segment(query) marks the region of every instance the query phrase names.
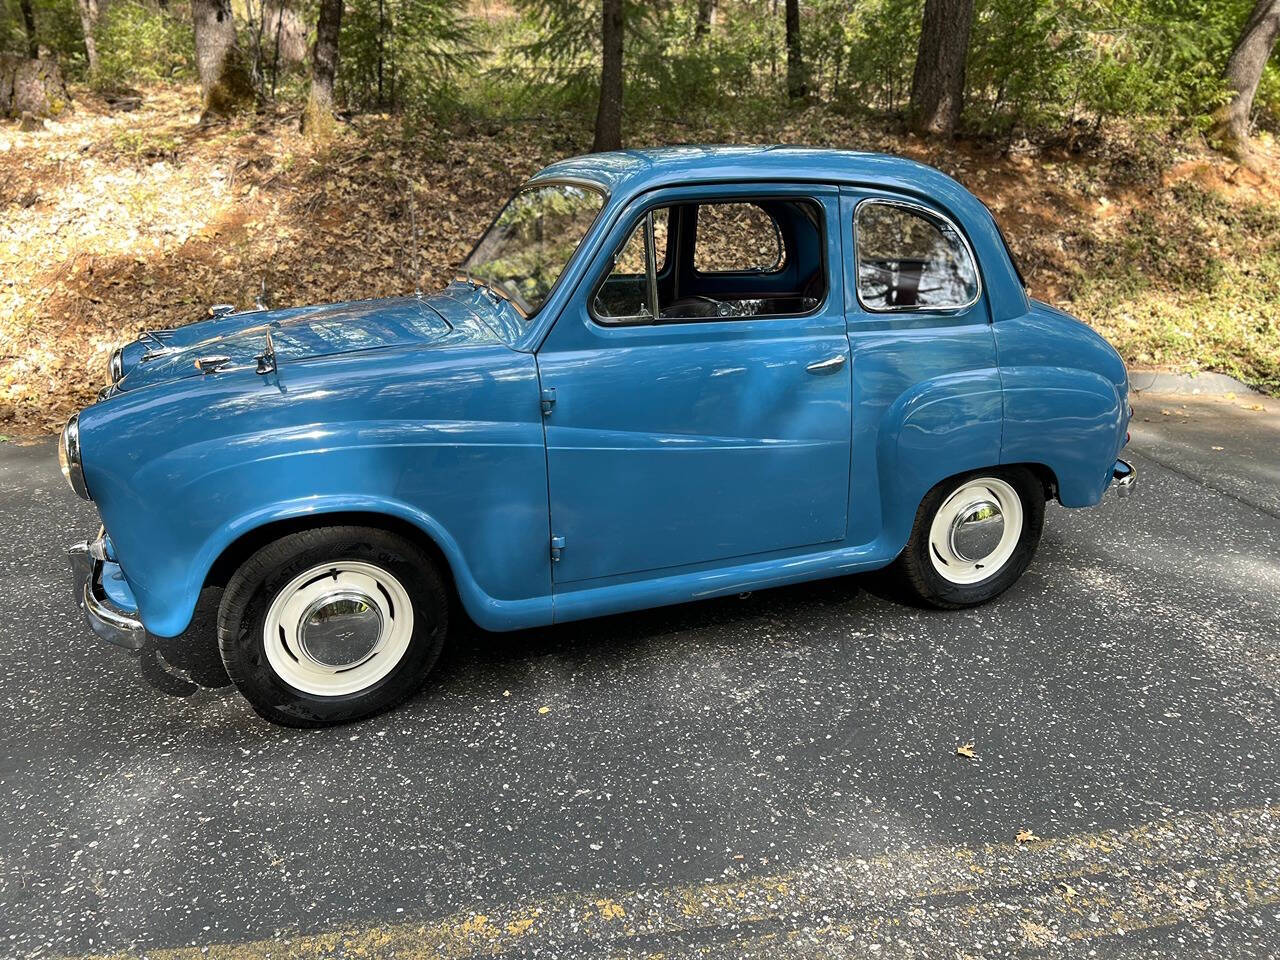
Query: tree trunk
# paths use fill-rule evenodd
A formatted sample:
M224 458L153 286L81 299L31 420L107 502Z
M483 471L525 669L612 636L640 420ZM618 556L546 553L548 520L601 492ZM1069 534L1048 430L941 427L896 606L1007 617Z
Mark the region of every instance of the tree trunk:
M909 126L915 133L945 137L952 137L961 115L965 88L965 73L973 11L973 0L926 0L910 98L909 113Z
M800 29L799 0L786 0L785 9L785 29L787 56L787 91L790 99L795 100L805 97L808 91L808 80L802 52Z
M51 59L30 59L10 54L0 54L0 117L32 118L57 117L70 108L69 96L57 62Z
M309 101L302 118L302 127L305 132L322 135L333 127L334 84L338 66L340 29L345 0L320 0L316 39L313 49L312 74Z
M715 21L716 5L716 0L698 0L696 13L695 32L695 40L701 40L708 36Z
M39 51L33 10L31 0L20 0L20 7L27 44L28 54L29 59L38 59Z
M1224 77L1233 94L1232 99L1215 113L1213 134L1227 150L1243 156L1249 152L1249 124L1253 101L1262 73L1280 34L1280 0L1258 0L1228 60Z
M99 12L98 0L78 0L78 5L84 41L88 69L91 74L97 74L99 62L96 46L95 33Z
M254 98L254 92L247 64L236 40L235 25L230 0L192 0L192 11L198 72L200 77L203 99L202 120L214 116L229 115L251 104Z
M600 93L592 152L616 150L621 148L621 129L623 86L623 50L624 28L623 0L602 0L602 68Z

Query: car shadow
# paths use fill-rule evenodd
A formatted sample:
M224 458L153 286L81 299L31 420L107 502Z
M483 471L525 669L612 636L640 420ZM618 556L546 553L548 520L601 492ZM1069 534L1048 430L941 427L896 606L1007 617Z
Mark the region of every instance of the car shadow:
M711 631L717 635L733 632L755 621L769 623L810 616L826 607L853 605L864 594L895 605L914 605L897 577L884 570L764 590L512 632L488 632L475 625L455 603L454 624L442 655L423 690L451 687L462 675L476 669L486 671L547 656L574 656L589 659L606 652L624 653L677 637L684 639ZM170 697L187 698L202 690L218 690L232 685L218 652L215 624L221 589L208 587L201 595L189 629L175 638L149 636L138 657L140 679Z
M857 602L863 592L881 596L886 587L866 574L837 578L625 613L518 631L499 633L485 631L469 621L455 629L427 688L450 684L450 677L470 668L486 668L532 660L551 655L568 655L590 659L604 651L625 653L678 637L684 640L701 634L728 635L755 621L771 623L813 615L827 607L844 607Z

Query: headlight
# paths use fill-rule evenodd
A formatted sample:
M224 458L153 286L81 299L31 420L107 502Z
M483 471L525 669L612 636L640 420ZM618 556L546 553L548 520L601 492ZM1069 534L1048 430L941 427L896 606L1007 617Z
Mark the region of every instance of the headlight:
M110 354L109 367L109 382L113 384L120 380L123 374L123 363L122 348L118 347Z
M78 425L78 414L74 414L69 420L62 432L58 447L59 463L62 473L76 494L85 500L91 500L82 469Z

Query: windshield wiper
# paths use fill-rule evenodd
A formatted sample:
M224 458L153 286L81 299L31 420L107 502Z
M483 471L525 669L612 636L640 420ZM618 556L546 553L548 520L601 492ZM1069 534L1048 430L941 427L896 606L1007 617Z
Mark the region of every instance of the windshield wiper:
M495 306L499 306L503 302L509 303L521 317L526 318L530 315L512 294L503 289L499 282L482 277L474 278L468 269L459 276L475 289L484 291L489 297Z

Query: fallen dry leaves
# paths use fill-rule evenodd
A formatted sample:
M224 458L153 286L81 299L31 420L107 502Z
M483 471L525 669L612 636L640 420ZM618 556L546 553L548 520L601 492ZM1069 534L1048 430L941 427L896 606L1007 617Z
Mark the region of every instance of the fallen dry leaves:
M965 744L957 745L955 751L956 755L963 757L972 759L976 758L975 747L974 743L970 742Z
M149 90L139 111L115 114L83 90L77 92L77 112L35 134L0 125L0 379L0 432L29 436L55 429L104 384L110 350L148 328L178 325L202 317L211 302L250 305L264 276L277 306L406 293L414 288L410 204L415 210L421 249L417 258L426 290L443 285L511 190L526 176L555 157L576 151L558 124L529 125L495 134L435 130L407 138L394 118L361 118L320 147L297 134L295 117L282 114L251 117L223 126L199 128L194 89L162 87Z
M421 283L427 290L445 283L505 197L523 178L549 161L586 150L591 135L583 118L531 118L409 130L398 117L359 116L323 145L303 139L285 108L222 125L199 127L193 86L147 87L138 110L116 113L84 88L73 88L76 112L36 133L0 123L0 435L33 436L55 429L103 385L109 351L147 328L177 325L201 317L211 302L249 305L264 275L278 306L404 293L414 288L410 201L417 213ZM1133 211L1183 179L1215 177L1222 161L1206 154L1170 171L1165 185L1106 181L1106 193L1096 190L1102 158L1002 153L978 142L936 144L867 127L867 123L816 107L795 111L783 122L747 130L654 119L627 132L636 145L687 142L804 142L899 153L937 166L968 184L996 212L1033 283L1033 293L1071 308L1073 285L1092 275L1092 251L1131 222ZM1241 202L1265 190L1263 185L1233 186Z

